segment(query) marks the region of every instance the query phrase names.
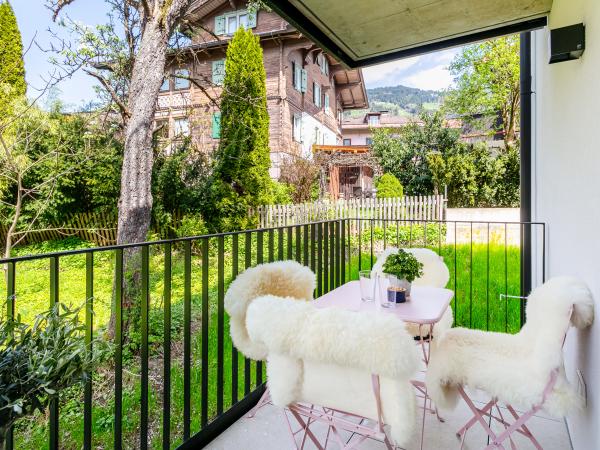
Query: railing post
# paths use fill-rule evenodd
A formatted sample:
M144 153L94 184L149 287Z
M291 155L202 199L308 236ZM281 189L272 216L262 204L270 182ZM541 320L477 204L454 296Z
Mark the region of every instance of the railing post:
M58 394L51 400L49 406L49 446L50 450L58 450L59 446L59 403ZM50 307L54 307L59 301L59 260L57 256L55 256L50 259Z

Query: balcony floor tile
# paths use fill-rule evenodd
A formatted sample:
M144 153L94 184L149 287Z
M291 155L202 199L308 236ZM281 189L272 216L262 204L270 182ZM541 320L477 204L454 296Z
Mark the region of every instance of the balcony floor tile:
M242 418L205 448L212 450L294 450L282 409L268 405L259 410L254 418ZM446 412L442 414L445 422L438 422L434 415L428 414L426 418L425 440L423 450L442 450L459 449L461 444L454 433L471 417L465 403L460 403L456 410L450 413ZM561 420L537 416L527 423L545 450L567 450L571 449L565 423ZM473 427L467 434L464 450L484 449L487 443L482 427ZM405 450L416 450L420 448L420 432L422 420L420 412L416 425L417 431ZM359 448L363 450L385 450L384 445L378 442L366 440ZM526 438L517 435L515 442L519 450L534 448ZM318 436L324 436L327 427L323 426L315 431ZM339 448L333 441L328 447L332 449ZM316 447L311 443L304 448L312 450ZM510 448L509 442L506 448Z

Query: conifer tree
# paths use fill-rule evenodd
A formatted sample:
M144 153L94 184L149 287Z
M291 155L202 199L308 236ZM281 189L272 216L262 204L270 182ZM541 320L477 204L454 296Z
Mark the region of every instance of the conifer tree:
M256 226L256 218L248 217L248 209L271 202L271 193L269 137L269 120L266 98L266 76L263 61L263 54L258 37L253 35L251 31L242 28L237 31L229 44L226 56L225 73L221 103L220 144L215 156L215 166L211 188L211 194L206 204L204 216L212 231L228 231L245 229Z
M14 12L8 0L0 0L0 116L3 117L10 112L10 105L14 99L25 95L26 91L25 72L23 58L23 49L21 37Z

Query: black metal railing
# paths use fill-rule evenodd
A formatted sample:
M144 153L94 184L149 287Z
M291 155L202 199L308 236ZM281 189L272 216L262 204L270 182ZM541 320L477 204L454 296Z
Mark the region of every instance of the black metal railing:
M344 219L284 227L246 231L17 257L0 261L6 270L5 286L8 316L32 317L58 301L77 306L85 302L86 341L90 346L99 332L109 329L115 347L109 361L88 380L81 390L71 389L52 402L47 419L41 415L18 424L8 442L10 448L124 448L196 448L207 443L250 409L264 391L265 365L245 358L232 346L223 301L228 284L245 268L268 261L293 259L311 268L317 276L316 297L358 276L358 271L371 267L378 252L391 245L406 247L429 247L444 257L452 275L448 287L456 291L453 306L456 325L511 332L520 329L523 303L506 301L511 296L521 296L522 239L525 231L531 234L536 257L531 267L542 272L536 279L543 280L545 260L545 226L540 223L510 223ZM134 248L140 251L140 288L136 295L140 313L126 341L123 334L127 273L123 257Z

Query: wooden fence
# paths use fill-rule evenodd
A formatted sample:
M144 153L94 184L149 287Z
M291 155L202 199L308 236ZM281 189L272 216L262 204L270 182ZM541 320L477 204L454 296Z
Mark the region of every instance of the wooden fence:
M74 236L93 243L99 246L114 245L117 241L117 217L116 213L98 213L86 212L73 215L67 218L63 223L51 224L41 229L32 230L27 232L25 238L19 242L19 246L47 241L63 239ZM150 230L165 238L171 237L172 231L181 221L183 215L178 213L173 216L173 224L170 228L153 225ZM0 224L0 244L5 242L8 226ZM18 234L13 239L15 242L22 234Z
M350 218L373 219L376 226L382 226L384 220L444 220L447 201L442 195L434 196L408 196L396 198L359 199L341 200L333 202L317 202L298 204L283 204L262 206L258 208L259 222L261 228L294 225L324 220Z

